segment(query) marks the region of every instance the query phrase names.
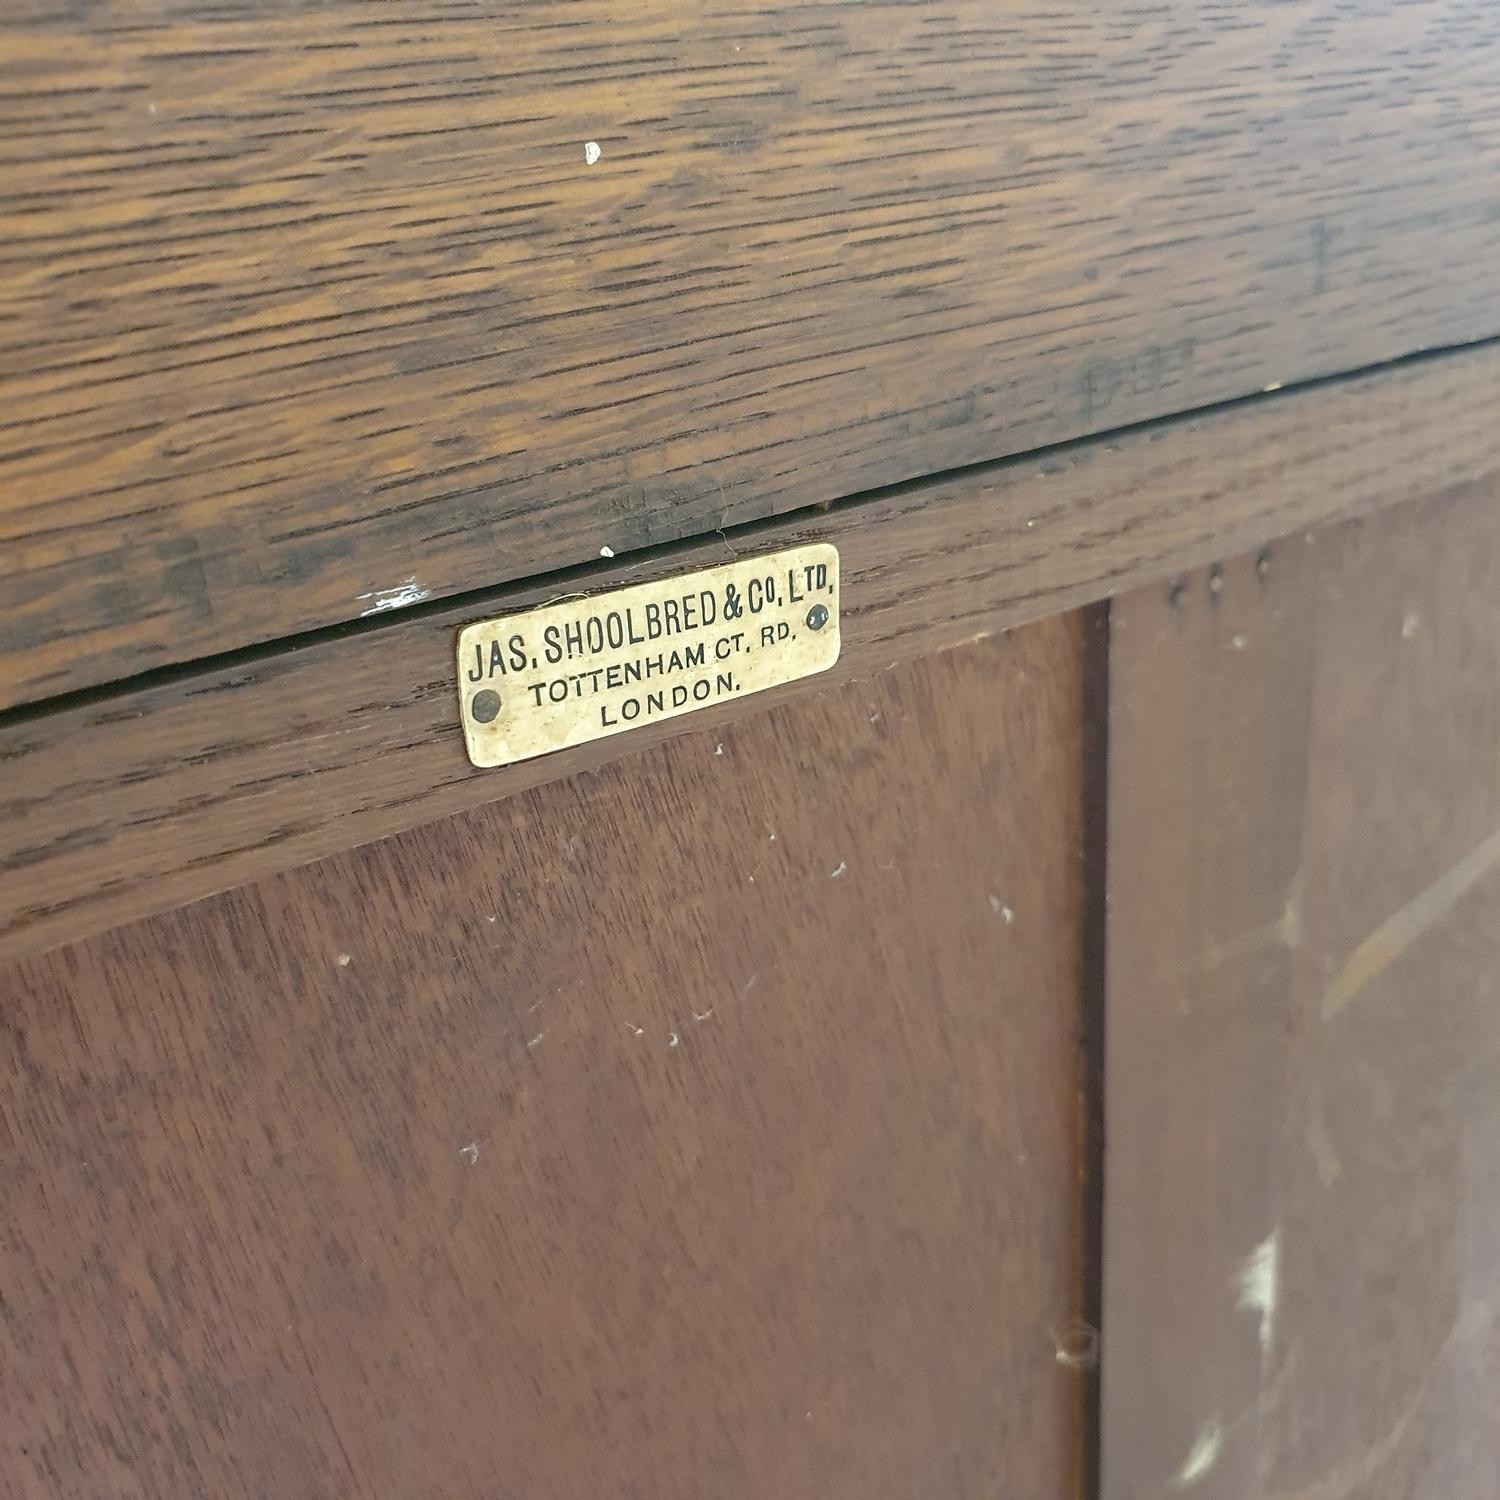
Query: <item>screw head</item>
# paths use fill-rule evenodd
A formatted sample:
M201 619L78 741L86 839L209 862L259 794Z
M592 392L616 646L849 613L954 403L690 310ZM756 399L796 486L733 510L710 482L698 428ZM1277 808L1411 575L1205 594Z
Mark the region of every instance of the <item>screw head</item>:
M809 611L806 618L806 622L809 628L815 631L819 631L825 626L829 618L829 610L820 603L813 606Z
M499 694L492 689L484 689L474 694L470 705L472 717L479 723L491 723L501 711L502 700Z

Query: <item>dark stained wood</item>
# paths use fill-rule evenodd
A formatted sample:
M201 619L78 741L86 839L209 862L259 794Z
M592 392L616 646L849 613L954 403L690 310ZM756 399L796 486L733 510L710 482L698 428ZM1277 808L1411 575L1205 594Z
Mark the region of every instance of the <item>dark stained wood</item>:
M466 621L581 588L601 588L726 559L725 542L624 561L384 625L371 634L323 641L36 717L14 716L0 726L0 953L53 944L628 754L668 736L765 707L763 698L502 771L473 772L461 748L453 674L453 635ZM1302 527L1458 487L1500 496L1500 349L1454 354L907 489L828 514L745 528L731 539L738 552L827 539L841 548L845 618L841 675L848 678L1116 592L1132 584L1227 555Z
M1499 9L1489 0L1305 0L876 4L501 3L497 0L98 0L74 5L8 0L0 17L0 330L0 707L344 620L385 605L505 582L636 549L1294 381L1500 333Z
M1103 1495L1113 1500L1168 1494L1201 1433L1224 1433L1204 1496L1257 1496L1255 1420L1263 1373L1258 1316L1238 1305L1236 1278L1275 1226L1274 1142L1288 1018L1290 946L1296 937L1308 723L1313 684L1316 567L1310 546L1301 538L1112 601L1107 871L1103 1423Z
M1500 507L1486 494L1406 507L1223 568L1131 595L1112 605L1103 1409L1104 1500L1182 1493L1210 1500L1387 1500L1490 1496L1500 1466L1500 1373L1495 1362L1500 1286L1500 611Z
M5 1236L0 1241L0 1425L8 1496L299 1497L749 1497L1074 1496L1078 1477L1080 1374L1056 1355L1078 1310L1078 1159L1084 620L1074 615L799 702L740 726L723 753L701 732L606 768L0 971Z

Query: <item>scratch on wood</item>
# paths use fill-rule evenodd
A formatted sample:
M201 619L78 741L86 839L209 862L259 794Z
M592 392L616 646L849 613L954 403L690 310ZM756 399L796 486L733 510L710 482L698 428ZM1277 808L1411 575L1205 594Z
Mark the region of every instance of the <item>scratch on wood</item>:
M1219 1456L1223 1441L1223 1427L1216 1416L1201 1427L1183 1463L1171 1483L1173 1490L1184 1490L1196 1484L1211 1471Z
M372 601L360 612L362 617L406 607L421 602L429 596L429 591L418 586L415 576L410 576L393 588L368 591L357 596L359 602Z
M1259 1317L1259 1339L1263 1351L1269 1350L1273 1337L1278 1294L1279 1258L1279 1230L1273 1230L1246 1258L1235 1276L1238 1309L1256 1312Z
M1446 1364L1453 1350L1462 1344L1480 1342L1488 1346L1490 1331L1490 1311L1488 1304L1481 1302L1462 1309L1424 1368L1410 1399L1399 1415L1379 1440L1367 1446L1357 1458L1341 1465L1311 1484L1297 1490L1278 1493L1272 1500L1353 1500L1368 1493L1368 1487L1398 1452L1414 1419L1420 1414L1428 1399L1434 1377Z
M1321 1011L1323 1021L1329 1021L1443 917L1475 885L1500 861L1500 830L1496 831L1407 903L1389 917L1356 947L1325 993Z

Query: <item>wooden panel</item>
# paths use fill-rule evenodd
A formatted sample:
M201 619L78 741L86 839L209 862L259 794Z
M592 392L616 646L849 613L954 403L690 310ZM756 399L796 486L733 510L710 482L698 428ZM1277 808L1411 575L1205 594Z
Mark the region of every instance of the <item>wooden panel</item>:
M474 773L461 750L452 672L453 632L464 623L524 603L726 559L718 541L526 587L258 660L236 660L175 681L0 724L0 756L8 781L0 807L0 951L15 952L96 930L586 767L678 731L671 725L502 772ZM1225 555L1300 527L1462 485L1500 494L1500 351L1486 348L1252 404L902 491L810 520L745 528L730 540L737 551L825 539L840 546L844 585L844 675L857 675L1114 592L1126 585ZM700 721L718 726L743 709L733 705Z
M841 688L747 723L724 754L704 735L3 971L4 1316L0 1318L0 1423L11 1495L201 1496L834 1497L1075 1493L1083 1377L1056 1353L1081 1303L1078 1159L1084 622L1075 616Z
M922 474L1500 331L1500 118L1494 57L1500 14L1490 0L1304 0L875 4L504 3L500 0L97 0L83 7L13 0L4 7L0 396L0 706L429 598L693 535Z
M1289 944L1296 939L1308 720L1311 702L1316 558L1300 538L1116 601L1111 606L1106 1063L1103 1494L1109 1500L1156 1500L1181 1473L1201 1432L1221 1439L1204 1496L1258 1496L1255 1414L1263 1376L1258 1316L1239 1306L1236 1278L1275 1226L1274 1139L1290 1012Z
M1489 495L1411 507L1118 601L1112 609L1107 1045L1103 1496L1123 1500L1180 1491L1212 1500L1399 1500L1490 1495L1500 1464L1500 1371L1495 1362L1500 1280L1500 720L1500 509Z

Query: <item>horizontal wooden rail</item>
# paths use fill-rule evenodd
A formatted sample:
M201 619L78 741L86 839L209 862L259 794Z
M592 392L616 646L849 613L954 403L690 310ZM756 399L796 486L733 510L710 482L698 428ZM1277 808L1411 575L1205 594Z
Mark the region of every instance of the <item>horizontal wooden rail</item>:
M6 0L0 27L0 708L456 593L654 547L942 471L1500 333L1500 7L1489 1L1221 0L876 3L496 0L94 1L86 6Z
M458 724L453 644L463 623L571 591L603 589L805 541L832 541L841 553L844 651L834 674L844 680L1328 523L1404 501L1475 486L1500 493L1500 346L1485 346L1286 393L888 492L823 514L764 522L715 539L597 565L582 576L538 580L368 627L31 712L11 712L0 724L0 955L53 944L595 765L683 732L719 725L724 755L735 753L731 719L798 691L816 691L826 677L506 769L476 772L466 761Z

